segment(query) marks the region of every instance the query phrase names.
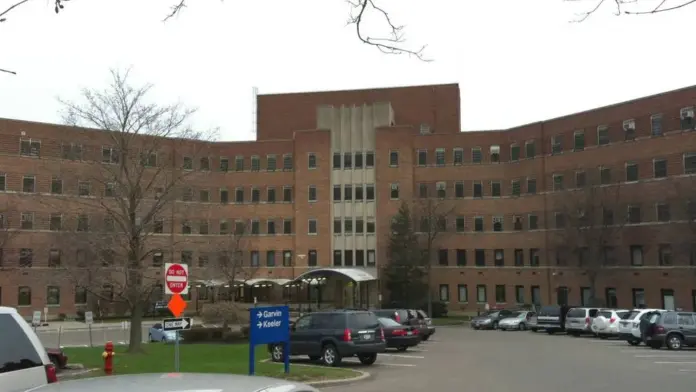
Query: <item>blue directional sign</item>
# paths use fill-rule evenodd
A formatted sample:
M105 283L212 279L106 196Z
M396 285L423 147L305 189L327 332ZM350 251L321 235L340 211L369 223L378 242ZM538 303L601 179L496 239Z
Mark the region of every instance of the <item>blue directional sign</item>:
M290 333L289 310L288 306L276 306L272 307L256 307L250 309L250 326L249 335L250 339L249 350L249 374L254 375L255 354L255 346L261 344L282 344L284 354L285 372L289 374L289 353Z

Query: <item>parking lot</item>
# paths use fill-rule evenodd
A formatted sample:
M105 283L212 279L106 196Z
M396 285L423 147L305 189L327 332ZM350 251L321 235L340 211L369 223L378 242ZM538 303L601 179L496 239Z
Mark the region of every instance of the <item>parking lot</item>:
M354 392L379 390L420 391L427 389L436 391L477 390L495 392L509 391L522 392L560 391L567 392L605 391L620 392L653 391L657 389L692 390L696 384L696 349L686 349L681 351L655 350L642 346L634 347L622 341L602 340L592 337L572 337L562 334L552 335L522 331L475 331L465 327L440 327L432 340L404 353L391 352L379 356L375 366L363 366L347 359L343 365L369 371L373 376L367 381L350 385L321 388L333 392L350 391Z

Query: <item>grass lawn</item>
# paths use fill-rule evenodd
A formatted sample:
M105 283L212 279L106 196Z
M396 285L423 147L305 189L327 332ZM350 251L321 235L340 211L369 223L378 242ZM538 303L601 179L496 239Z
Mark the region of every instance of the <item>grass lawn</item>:
M181 344L180 349L180 372L248 374L248 345L244 344L235 345L229 344ZM166 344L154 343L144 345L145 354L125 354L126 345L116 347L114 359L114 374L153 373L174 372L174 344ZM318 366L295 366L291 364L289 374L285 375L283 364L259 362L269 357L265 344L256 347L256 375L267 376L281 378L302 382L348 378L359 376L357 372L347 369L322 367ZM71 363L81 363L87 368L103 368L103 360L101 356L104 348L98 347L90 348L75 347L63 349ZM100 370L87 374L92 377L104 374Z

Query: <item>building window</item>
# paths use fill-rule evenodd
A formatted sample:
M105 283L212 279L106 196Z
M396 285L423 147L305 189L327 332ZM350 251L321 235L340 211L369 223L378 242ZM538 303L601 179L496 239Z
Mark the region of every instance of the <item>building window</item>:
M504 231L503 218L502 216L494 216L492 219L493 227L493 231L496 232L500 232Z
M265 232L269 235L275 235L276 233L276 224L275 220L271 219L268 219L267 222L267 232Z
M609 308L618 308L618 299L616 290L617 289L608 287L605 290L606 306Z
M363 153L361 152L357 152L355 153L354 162L354 167L357 169L362 169L363 167Z
M367 253L367 265L370 266L375 266L376 264L376 251L374 250L368 250Z
M31 306L32 301L31 288L27 286L21 286L19 287L18 288L18 306Z
M318 260L317 251L315 250L309 250L308 253L308 266L317 266L318 264Z
M511 195L514 196L520 196L521 194L521 186L519 178L511 181Z
M352 167L352 153L350 152L345 152L343 155L343 168L346 169L351 169Z
M467 264L466 250L464 249L457 249L456 252L456 265L459 266L466 266Z
M499 181L492 181L491 184L491 196L494 197L499 197L502 195L501 184Z
M62 230L62 215L60 214L51 214L49 224L49 229L52 231L58 231Z
M284 186L283 189L283 202L292 202L292 187L290 186Z
M276 255L274 250L270 250L266 252L266 266L270 267L274 267L275 265L275 263Z
M556 288L557 296L557 304L560 305L568 305L569 290L568 287L564 286L560 286Z
M268 154L270 155L267 155L267 171L272 171L270 172L276 171L277 167L277 159L276 155L272 154Z
M333 265L336 266L341 266L343 265L342 258L342 251L340 250L335 250L333 253Z
M564 176L561 174L554 174L552 178L553 178L553 191L562 191L564 188Z
M540 250L537 248L531 248L529 251L529 256L530 266L534 266L535 267L540 265L540 258L539 253L540 255Z
M447 284L440 284L439 289L440 297L440 301L444 302L448 302L449 300L449 285Z
M458 198L463 198L465 194L464 189L464 182L462 181L458 181L456 182L455 183L455 197Z
M219 169L221 172L225 172L229 171L229 159L225 157L220 157L220 160Z
M514 252L514 265L518 267L524 266L524 250L522 249L515 249Z
M484 230L484 224L483 217L477 216L478 217L474 217L474 231L477 232L483 232Z
M541 304L541 290L539 286L531 286L532 305L533 304L539 307Z
M315 153L309 153L308 156L308 169L316 169L317 167L317 157Z
M48 262L48 266L51 267L59 267L61 264L61 251L58 249L52 249L50 250L49 251Z
M453 164L456 165L462 165L463 163L463 149L461 148L454 148L453 151Z
M641 210L640 206L636 205L632 205L628 206L628 223L635 224L641 223Z
M667 161L663 159L657 159L653 161L653 174L654 178L662 178L667 177Z
M663 134L663 130L662 121L663 117L662 114L656 114L651 116L651 135L654 136L660 136Z
M506 303L506 286L504 285L496 285L495 288L496 303Z
M484 285L478 285L476 286L477 294L477 303L482 304L487 302L487 293L486 286Z
M643 264L643 247L640 245L632 245L628 248L630 249L630 253L631 265L636 266L642 266Z
M37 157L40 155L41 143L39 140L25 139L20 140L20 156L26 156Z
M475 249L475 266L480 267L484 267L486 263L485 256L485 250L483 249Z
M638 308L642 307L646 305L645 298L645 293L644 289L640 288L633 288L632 291L632 298L633 308Z
M255 155L253 156L251 156L251 171L260 171L261 166L260 161L260 157Z
M672 249L671 245L667 244L660 244L658 249L659 265L664 266L672 266L673 264Z
M525 144L525 148L526 158L534 158L536 154L535 141L531 140L533 141L527 141Z
M84 287L76 286L74 290L74 302L76 305L80 305L88 303L87 302L87 291Z
M35 191L35 177L33 176L25 176L23 177L22 188L22 192L27 193L34 193Z
M472 149L472 163L481 163L482 161L482 152L480 147L475 147L473 148Z
M308 201L311 202L316 202L317 200L317 190L316 186L312 185L310 185L308 189Z
M611 172L610 168L605 167L601 167L599 168L600 174L600 184L602 185L606 185L611 183Z
M638 165L634 163L627 163L626 166L626 181L629 182L639 181L639 176Z
M455 228L456 232L460 232L460 233L465 231L465 217L459 216L455 218Z
M426 166L427 164L427 150L418 150L417 153L417 162L418 166Z
M358 234L363 234L364 232L364 220L361 218L356 218L355 223L355 233Z
M597 133L598 145L602 146L603 145L608 145L610 142L610 138L608 126L604 125L601 125L597 127Z
M283 157L283 170L286 171L290 171L292 170L294 166L293 161L293 155L291 154L284 154Z
M468 301L468 289L466 284L460 284L456 287L458 287L458 302L463 303L467 303Z
M448 249L439 249L438 252L438 264L441 266L447 266L448 264L448 257L449 253Z
M511 148L511 161L516 162L514 161L519 161L520 157L520 147L517 145L512 145Z
M635 120L631 119L627 120L623 120L624 140L629 141L635 140L636 135L635 132L636 129L635 124Z
M479 181L474 181L473 186L473 197L476 198L482 198L483 196L483 190L482 183Z
M283 234L292 234L293 230L292 229L292 219L284 219L283 222Z
M442 199L446 198L446 183L444 182L437 182L436 185L436 193L438 198Z
M317 234L318 227L317 226L317 220L315 219L309 219L308 222L308 234Z
M584 131L580 130L574 132L574 151L583 151L585 147L585 138Z
M363 186L358 184L359 185L355 185L355 201L360 202L364 201L364 190Z
M334 153L333 154L333 169L341 169L342 165L341 153L336 152Z
M536 194L537 190L537 186L536 179L530 178L528 178L527 181L527 194Z
M554 155L562 153L563 149L563 135L556 135L552 137L551 142L551 146L552 154Z
M663 203L660 203L656 204L656 212L657 220L660 222L667 222L671 220L670 206L667 204Z
M584 171L579 171L575 173L575 176L576 188L583 188L587 185L586 174Z
M372 219L368 218L367 222L366 223L366 233L369 234L374 234L376 229L375 225L375 221Z
M393 200L398 200L399 198L399 184L391 184L390 189L390 198Z
M444 166L445 164L445 149L443 148L439 148L435 150L436 165L439 166Z
M352 217L349 217L344 219L344 233L347 234L353 234L353 221Z
M524 304L524 286L518 285L516 286L515 287L515 300L517 304Z
M504 265L504 250L502 249L495 249L494 252L494 265L498 267L503 267Z

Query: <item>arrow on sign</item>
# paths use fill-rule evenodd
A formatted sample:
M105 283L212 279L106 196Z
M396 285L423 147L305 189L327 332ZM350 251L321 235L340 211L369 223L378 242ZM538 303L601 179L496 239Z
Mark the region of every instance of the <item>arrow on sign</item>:
M169 331L186 330L190 329L192 325L192 321L190 317L183 317L185 318L171 319L167 319L163 320L163 331Z

